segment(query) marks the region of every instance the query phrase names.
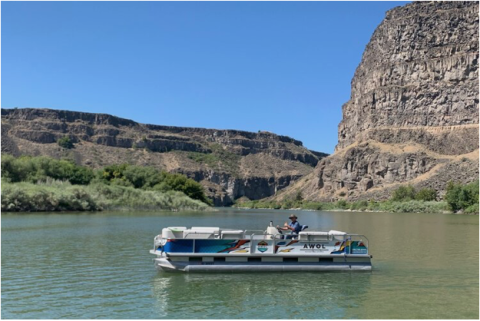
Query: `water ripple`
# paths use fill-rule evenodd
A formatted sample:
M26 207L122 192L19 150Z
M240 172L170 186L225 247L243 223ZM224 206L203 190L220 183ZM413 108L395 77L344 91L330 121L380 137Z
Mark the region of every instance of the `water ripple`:
M321 226L325 229L346 230L369 236L374 256L374 271L370 273L311 273L203 274L157 273L153 267L152 258L148 253L154 235L164 226L218 225L224 227L232 227L236 224L251 229L260 229L271 219L284 220L284 211L239 211L222 213L177 213L153 214L109 213L97 215L82 214L2 216L2 319L53 318L83 319L194 318L223 319L227 318L282 319L308 318L312 319L361 318L478 318L478 217L410 214L300 212L302 223Z

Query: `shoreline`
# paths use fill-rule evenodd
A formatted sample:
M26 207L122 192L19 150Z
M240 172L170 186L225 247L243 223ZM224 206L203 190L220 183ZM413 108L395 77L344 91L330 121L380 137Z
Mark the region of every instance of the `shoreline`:
M339 208L323 208L317 209L297 207L285 208L258 207L238 206L233 206L234 208L241 209L254 209L294 211L311 211L340 212L370 213L403 213L434 214L438 214L465 215L479 215L479 212L473 213L468 213L461 211L456 212L446 209L441 209L435 210L432 208L426 211L421 208L411 208L407 211L402 211L401 208L403 202L398 202L399 208L390 208L390 211L388 208L380 209L361 209ZM446 204L443 202L435 202L437 207L442 207ZM383 204L389 204L388 202L383 202ZM376 204L382 204L380 202Z

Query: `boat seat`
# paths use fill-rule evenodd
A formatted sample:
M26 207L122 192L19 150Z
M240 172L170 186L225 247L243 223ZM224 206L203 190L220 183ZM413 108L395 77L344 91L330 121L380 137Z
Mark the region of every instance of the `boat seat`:
M222 230L221 233L221 238L224 239L243 239L244 237L244 230Z
M170 227L166 228L163 228L162 231L162 238L171 239L179 238L183 238L183 231L187 229L186 227Z
M335 230L331 230L328 232L331 237L336 240L344 240L347 233L345 232Z
M329 241L330 239L330 237L329 232L300 232L299 235L299 240L302 241Z
M193 227L190 229L184 230L183 233L183 238L188 239L207 239L218 238L220 232L220 228L216 227Z
M192 231L200 232L205 233L214 233L219 234L220 232L220 228L218 227L192 227L191 230Z
M183 231L183 238L186 239L211 239L215 238L215 234L214 233L210 233L207 231L198 231L190 229L188 229Z

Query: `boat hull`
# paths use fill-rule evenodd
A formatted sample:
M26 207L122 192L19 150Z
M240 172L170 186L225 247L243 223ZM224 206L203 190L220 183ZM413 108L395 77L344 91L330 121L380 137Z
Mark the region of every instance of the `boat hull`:
M257 262L253 263L245 262L199 262L177 261L171 261L170 259L161 257L154 260L156 268L161 271L198 272L296 272L310 272L333 271L372 271L372 266L370 260L363 262L348 262L348 260L341 262L336 262L302 263L298 262L294 263L286 262Z

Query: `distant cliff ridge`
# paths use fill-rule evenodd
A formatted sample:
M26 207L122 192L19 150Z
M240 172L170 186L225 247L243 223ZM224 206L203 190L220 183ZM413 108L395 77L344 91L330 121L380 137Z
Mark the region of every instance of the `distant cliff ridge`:
M351 98L343 107L343 117L338 129L338 143L335 153L319 162L314 172L281 193L280 199L301 191L308 200L332 200L345 197L349 199L386 199L399 184L409 183L421 187L427 186L442 191L449 180L468 182L478 178L478 141L479 105L478 51L479 3L473 2L416 2L388 11L384 20L374 32L351 82Z
M77 163L97 167L117 163L129 163L141 165L151 165L173 172L181 172L203 183L207 188L216 205L229 205L236 198L244 196L252 200L270 196L294 181L311 172L320 159L328 154L311 151L303 147L301 141L267 132L256 133L236 130L222 130L166 126L142 124L110 115L47 109L24 108L26 109L2 109L2 151L16 155L46 155L58 158L67 156L75 159ZM57 141L67 135L75 144L75 149L65 150L58 146Z

